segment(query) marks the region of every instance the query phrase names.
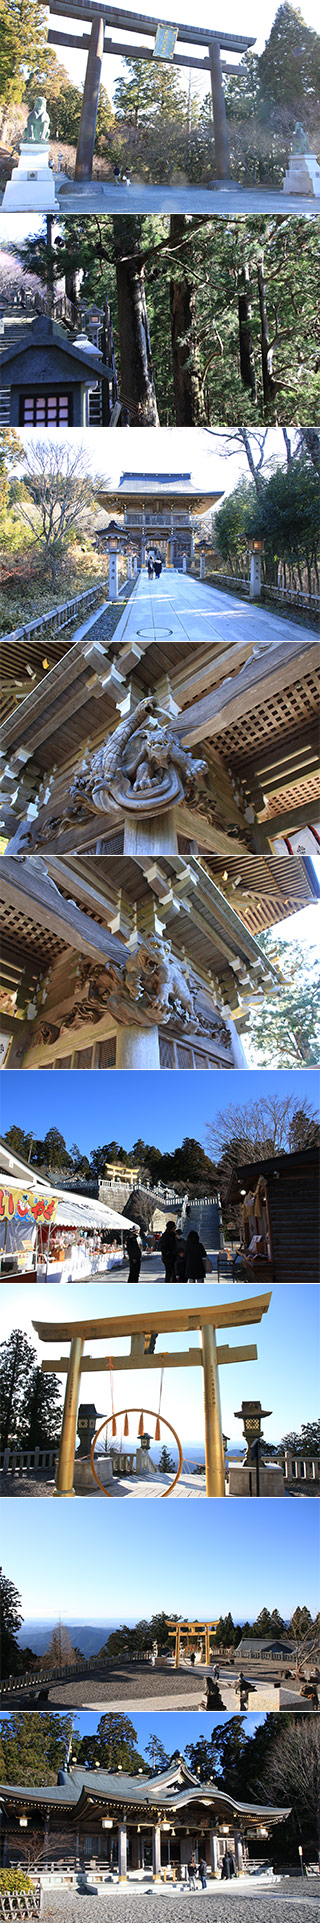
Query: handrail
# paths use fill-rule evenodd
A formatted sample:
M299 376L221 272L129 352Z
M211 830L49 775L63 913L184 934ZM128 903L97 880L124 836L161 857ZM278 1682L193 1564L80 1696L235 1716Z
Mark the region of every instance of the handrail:
M97 584L79 594L74 596L68 601L31 620L11 631L5 633L0 636L2 644L19 641L25 638L29 640L31 636L41 632L50 626L59 629L68 625L71 620L85 604L90 607L97 595L101 595L102 590L107 591L107 580L105 575Z

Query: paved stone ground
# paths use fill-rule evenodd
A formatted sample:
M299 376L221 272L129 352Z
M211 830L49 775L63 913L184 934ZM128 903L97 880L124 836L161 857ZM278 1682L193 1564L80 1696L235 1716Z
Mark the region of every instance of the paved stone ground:
M146 569L141 571L128 606L123 615L116 638L119 644L145 639L157 641L210 643L223 640L224 636L228 642L252 639L252 643L280 643L297 641L300 647L310 647L311 629L303 630L300 624L273 609L251 603L230 591L225 593L206 582L200 582L193 577L172 569L163 569L160 579L149 581ZM104 616L91 629L91 639L104 640Z
M216 1887L192 1892L178 1886L167 1891L147 1885L134 1889L128 1885L99 1897L94 1895L60 1892L45 1892L43 1911L44 1923L82 1923L90 1917L90 1923L112 1923L119 1914L119 1907L124 1900L125 1923L146 1923L150 1904L152 1915L156 1915L159 1900L159 1913L164 1923L168 1923L173 1911L177 1923L191 1923L200 1898L204 1922L220 1923L241 1923L273 1923L274 1905L278 1923L310 1923L315 1914L315 1900L319 1900L319 1879L316 1877L306 1883L295 1883L288 1879L275 1886L272 1892L255 1888L254 1893L240 1895L238 1883L226 1893Z
M118 187L112 182L96 180L80 184L65 180L62 193L58 191L58 176L55 185L61 213L108 212L143 213L169 215L175 212L226 215L286 213L316 217L320 204L318 199L294 195L286 196L281 190L241 188L234 180L225 187L217 182L210 187L186 184L181 186L154 185L132 181L128 187L122 182Z
M154 1478L114 1479L111 1494L111 1501L125 1498L158 1500L164 1498L164 1492L170 1487L170 1479L158 1476ZM51 1471L49 1481L39 1480L35 1475L9 1475L0 1477L0 1497L18 1498L53 1497L54 1491L54 1484ZM173 1499L201 1499L206 1498L205 1475L182 1474L174 1491ZM96 1497L103 1501L108 1500L92 1479L92 1491L84 1490L86 1500L90 1494L90 1501ZM82 1494L78 1491L78 1497Z

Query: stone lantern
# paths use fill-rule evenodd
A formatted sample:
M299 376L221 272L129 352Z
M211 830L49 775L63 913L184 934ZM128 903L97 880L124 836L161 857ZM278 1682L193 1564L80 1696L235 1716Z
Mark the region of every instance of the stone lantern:
M115 521L111 521L107 530L107 547L110 559L109 568L109 581L108 600L115 601L118 597L118 555L120 548L120 536L118 527Z
M261 563L264 550L264 542L253 538L250 544L251 550L250 579L249 599L256 599L261 597Z

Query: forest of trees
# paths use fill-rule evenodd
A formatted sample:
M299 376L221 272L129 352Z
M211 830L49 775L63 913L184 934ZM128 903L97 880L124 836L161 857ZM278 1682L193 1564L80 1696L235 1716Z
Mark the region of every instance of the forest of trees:
M43 238L30 239L18 250L25 269L44 284L65 277L66 292L77 301L81 268L81 298L96 301L102 308L107 296L112 312L121 401L132 425L243 425L296 423L315 426L320 417L320 377L317 311L319 268L317 224L303 217L295 218L286 210L279 216L212 218L175 214L170 218L140 216L67 218L49 251Z
M238 1161L293 1151L320 1141L320 1130L316 1107L298 1095L269 1095L262 1090L258 1101L247 1099L239 1108L231 1101L216 1117L214 1123L207 1122L207 1150L194 1138L185 1137L180 1145L171 1153L137 1138L129 1152L116 1139L94 1147L89 1157L83 1154L77 1143L73 1143L69 1152L62 1133L54 1127L49 1128L43 1139L31 1137L17 1124L11 1124L4 1137L7 1147L25 1159L29 1158L32 1167L44 1170L66 1170L83 1177L85 1186L87 1177L102 1178L107 1163L121 1163L124 1171L132 1166L139 1166L153 1182L174 1183L178 1193L205 1194L220 1188L223 1197L228 1185L232 1169Z
M215 175L215 161L211 93L203 96L196 73L190 72L190 86L170 63L139 60L134 57L123 60L112 106L104 85L101 89L96 132L96 172L110 173L115 162L143 180L185 180L207 184ZM237 73L224 78L232 174L243 184L282 183L295 121L302 121L309 135L311 152L317 150L320 71L320 37L305 24L301 10L285 1L278 8L264 49L258 57L252 48L240 61ZM73 84L61 62L47 42L46 11L33 0L0 0L0 25L3 29L0 62L0 115L2 110L2 138L22 125L39 89L47 95L52 141L70 150L70 161L78 138L83 89Z

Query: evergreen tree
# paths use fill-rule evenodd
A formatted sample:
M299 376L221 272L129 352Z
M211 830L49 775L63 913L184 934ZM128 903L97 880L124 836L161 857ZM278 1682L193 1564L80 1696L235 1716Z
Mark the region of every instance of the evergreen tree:
M43 1659L43 1665L45 1669L50 1668L62 1668L67 1665L74 1665L77 1659L75 1650L72 1644L67 1626L59 1620L51 1634L48 1646Z
M23 1784L29 1787L43 1786L56 1783L58 1769L63 1766L71 1737L73 1719L71 1714L44 1713L30 1710L26 1713L18 1712L3 1717L0 1722L0 1780L9 1784ZM74 1729L72 1739L74 1749L80 1741L78 1733Z
M37 0L1 0L0 11L0 102L7 106L12 102L19 104L24 100L27 73L29 77L35 75L37 79L37 92L45 84L47 68L47 24L45 8L37 4Z
M61 1423L61 1399L59 1387L54 1378L42 1372L38 1365L36 1352L22 1330L13 1330L8 1340L0 1346L0 1404L1 1446L4 1450L11 1439L15 1446L32 1450L38 1445L42 1448L56 1443L59 1438Z
M159 1462L159 1471L165 1474L173 1474L175 1469L175 1464L173 1458L165 1445L163 1445Z
M17 1642L17 1635L22 1623L21 1599L15 1586L0 1568L0 1635L2 1674L4 1678L12 1674L16 1674L21 1666L20 1658L21 1654Z
M80 1765L85 1761L93 1766L97 1764L109 1774L121 1769L129 1774L136 1775L141 1767L148 1775L149 1771L137 1748L137 1733L131 1720L124 1715L107 1713L100 1717L96 1734L85 1735L82 1739L77 1758Z

